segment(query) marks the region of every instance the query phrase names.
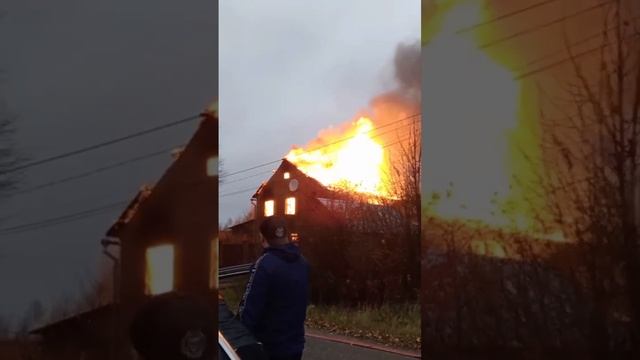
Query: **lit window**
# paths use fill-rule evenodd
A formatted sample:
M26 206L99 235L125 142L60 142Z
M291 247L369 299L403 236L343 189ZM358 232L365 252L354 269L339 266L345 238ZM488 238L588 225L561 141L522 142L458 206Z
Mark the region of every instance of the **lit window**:
M288 172L284 172L284 176L283 174L284 179L289 179L290 177L290 173Z
M288 197L290 198L286 198L285 205L285 214L290 215L294 215L296 212L296 201L295 197Z
M155 295L171 291L174 286L174 250L173 245L161 245L148 248L146 251L146 265L145 288L145 293L151 295Z
M292 242L296 242L299 240L299 236L298 233L291 233L290 235L290 239Z
M268 200L264 202L264 216L268 217L274 215L275 205L274 200Z
M219 175L219 164L217 155L212 157L210 157L207 161L206 168L207 166L207 175L211 177L215 177Z

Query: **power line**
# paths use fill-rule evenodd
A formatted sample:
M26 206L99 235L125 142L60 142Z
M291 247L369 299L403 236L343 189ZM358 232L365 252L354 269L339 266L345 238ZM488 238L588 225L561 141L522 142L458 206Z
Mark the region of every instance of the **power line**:
M332 143L324 144L318 147L312 149L306 150L302 153L309 153L323 148L329 146L333 145L352 139L359 135L355 135L341 139ZM390 130L374 135L372 138L376 138L397 131L402 128L406 126L413 124L411 122L406 124L402 124L395 127ZM260 175L266 173L271 172L271 170L259 173L246 177L238 179L234 179L230 181L224 182L223 185L230 184ZM385 125L369 131L366 133L386 127L395 124L399 121L394 121ZM284 159L279 159L274 161L270 163L277 163L282 161ZM407 118L399 119L402 121L406 120L415 116Z
M0 228L0 235L12 235L46 228L60 225L77 221L99 215L109 211L116 210L129 203L131 200L123 200L84 210L60 216L45 219L28 223L2 228ZM220 198L245 193L249 191L255 191L255 187L250 188L223 194L219 196ZM410 138L408 136L393 143L385 145L384 148L389 147L407 140Z
M186 123L197 119L202 116L198 114L164 124L137 132L124 136L88 146L79 149L33 161L11 168L3 173L7 174L30 168L54 161L70 157L95 150L148 134L172 127Z
M107 211L115 210L129 203L129 201L120 201L93 208L73 213L46 219L0 229L0 235L10 235L35 230L67 223L98 215Z
M219 196L220 198L225 197L242 194L252 191L256 191L256 187L251 187L253 188L249 188L228 193L223 194ZM412 137L408 136L407 136L395 142L383 146L383 148L385 148L401 143L410 139ZM257 175L259 174L255 174L253 175Z
M226 185L228 184L246 180L249 179L259 176L264 175L270 173L272 173L272 170L266 170L268 171L264 171L257 173L241 178L237 179L233 179L232 181L227 182L223 182L219 185Z
M510 17L521 14L539 7L541 7L554 2L556 2L559 0L546 0L541 2L533 4L524 8L519 9L508 13L503 14L482 22L460 29L455 33L459 34L471 31L477 28L493 23L497 22Z
M242 173L259 168L281 162L284 159L280 159L271 161L240 170L224 175L223 178L225 178ZM395 120L386 124L370 130L364 133L369 133L392 125L400 122L419 117L422 113L419 113L396 120ZM349 136L330 143L324 144L317 147L302 151L304 153L308 153L316 151L326 147L334 145L354 138L356 136ZM383 134L377 134L376 137L381 135Z
M400 122L412 119L417 119L417 117L421 116L421 112L410 116L393 121L377 127L370 130L364 133L368 133L382 129ZM346 141L350 140L354 138L360 134L357 135L346 137L333 142L321 145L315 148L312 148L304 151L304 153L314 152L320 149L340 143ZM373 136L376 137L383 135L383 133ZM388 133L390 132L385 132Z
M96 168L95 169L67 177L31 187L15 191L6 195L9 196L13 196L21 194L33 192L41 189L50 187L73 181L91 176L110 170L130 164L152 158L162 155L166 155L170 151L178 147L181 147L185 145L181 145L177 146L171 147L126 160L102 167Z
M227 174L222 177L223 178L224 178L242 173L259 168L269 165L277 163L283 160L281 159L277 160L276 160L268 162L253 166L249 168L244 169Z
M573 55L552 63L546 65L533 70L528 71L520 74L515 77L514 76L514 80L520 80L533 75L546 71L550 69L577 58L585 56L605 48L612 44L609 42L604 42L604 43L596 47ZM638 36L640 34L632 34L624 38L624 41Z
M223 194L222 194L218 197L221 198L236 195L244 193L251 191L256 191L256 187L251 187L253 188L249 188L232 192Z
M599 31L581 39L574 42L569 45L569 48L573 48L579 45L587 43L592 40L594 40L604 36L604 33L614 30L619 26L615 25L608 28L603 31ZM526 66L530 66L541 62L549 58L559 55L563 54L567 49L565 48L560 50L548 53L526 63ZM634 21L640 19L640 16L635 16L625 21Z
M485 49L503 42L508 41L526 34L551 26L562 22L569 19L583 14L597 9L613 2L611 0L605 1L584 9L578 11L571 14L560 17L543 24L539 25L523 30L517 32L501 38L483 44L478 47L480 49Z
M123 200L97 207L88 209L73 213L32 222L3 228L0 228L0 235L11 235L69 223L92 217L110 211L115 210L129 203L129 200ZM112 168L121 164L139 160L146 157L152 156L152 154L149 154L125 161L88 172L74 176L73 178L96 171L105 171L104 168ZM223 194L218 197L227 197L255 190L255 187L250 188ZM394 123L416 117L421 114L417 114L412 116L395 121L378 128L386 127ZM404 139L384 146L385 148L406 140ZM70 180L61 179L56 182L64 181L72 181ZM317 148L328 146L332 144L326 144ZM44 184L40 186L46 186L49 184ZM282 161L280 159L274 162ZM254 174L256 177L258 174Z

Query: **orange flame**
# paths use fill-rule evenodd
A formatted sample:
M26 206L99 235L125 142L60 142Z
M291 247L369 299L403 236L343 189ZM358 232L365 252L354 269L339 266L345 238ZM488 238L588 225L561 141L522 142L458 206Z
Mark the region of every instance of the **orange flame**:
M373 135L375 127L371 119L367 117L361 117L353 123L343 133L322 137L307 149L301 148L294 148L286 155L286 159L294 164L303 172L326 186L344 190L379 196L388 196L387 177L389 164L384 147Z

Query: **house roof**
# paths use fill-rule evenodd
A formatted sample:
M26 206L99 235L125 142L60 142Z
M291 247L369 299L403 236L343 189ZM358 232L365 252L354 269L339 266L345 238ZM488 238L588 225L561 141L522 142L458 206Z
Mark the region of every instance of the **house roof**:
M133 217L139 208L140 204L151 194L153 187L150 185L144 185L139 191L136 196L132 200L121 214L114 224L106 231L106 236L113 237L119 237L120 232L124 227Z
M380 232L400 226L403 217L396 209L391 206L385 205L377 205L368 202L369 196L366 200L353 193L347 191L343 191L325 186L313 177L307 175L294 164L286 159L283 159L279 166L274 172L272 176L261 184L252 196L254 200L264 194L270 187L273 182L280 180L275 178L284 172L289 172L291 178L297 179L305 184L305 186L319 202L323 206L330 210L333 215L336 215L349 223L354 228L364 232ZM251 220L236 224L230 227L231 230L236 230L247 226L254 221ZM371 221L371 216L375 216L376 221ZM355 212L359 215L354 216ZM353 210L357 207L357 211Z
M249 220L239 223L229 227L230 230L235 230L249 226L252 226L255 221L254 219L249 219Z
M184 177L180 172L185 168L184 164L194 160L185 158L188 152L197 156L205 156L212 152L211 149L215 148L217 157L217 143L213 140L217 140L217 136L211 137L212 129L217 130L217 118L207 113L203 113L200 125L191 139L185 146L178 147L172 151L173 161L154 186L148 185L143 186L134 198L116 221L107 231L106 235L112 237L119 237L124 227L131 222L139 211L143 203L151 197L162 196L157 194L172 192L166 190L167 187L176 186L176 178ZM148 201L153 203L153 198Z
M316 190L319 196L330 198L343 198L346 196L340 192L330 188L324 185L314 178L306 174L302 171L294 164L286 159L282 159L282 161L271 177L260 185L256 191L252 196L251 199L257 199L269 186L275 175L284 172L290 172L292 178L296 178L300 181L304 181L308 186Z
M68 317L36 328L30 331L29 334L40 335L44 335L44 334L58 329L76 327L90 325L97 317L110 313L113 309L113 304L107 304L96 308L77 314Z

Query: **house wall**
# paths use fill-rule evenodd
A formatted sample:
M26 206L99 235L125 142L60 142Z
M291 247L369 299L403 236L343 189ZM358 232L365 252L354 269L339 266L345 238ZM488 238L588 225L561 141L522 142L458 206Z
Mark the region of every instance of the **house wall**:
M308 177L290 163L285 160L269 179L256 198L256 224L260 224L264 220L265 200L275 200L275 215L285 217L290 233L297 233L301 241L313 232L314 227L320 226L325 227L335 225L336 220L329 210L319 202L318 198L326 195L328 191L316 181ZM285 199L289 197L296 197L296 210L295 215L285 215ZM290 189L290 182L295 179L298 183L297 190ZM289 173L289 179L284 178L285 172Z
M174 289L178 292L205 298L213 306L217 306L217 297L214 289L210 288L211 275L217 277L217 258L211 257L218 234L218 180L217 176L210 176L206 170L209 159L218 157L218 136L217 119L207 118L202 121L198 130L178 159L171 166L154 187L152 193L140 205L136 213L120 235L122 247L121 256L121 316L119 325L122 329L120 360L129 358L128 326L136 311L146 300L145 289L145 252L148 247L161 244L173 244L175 260L174 265Z

